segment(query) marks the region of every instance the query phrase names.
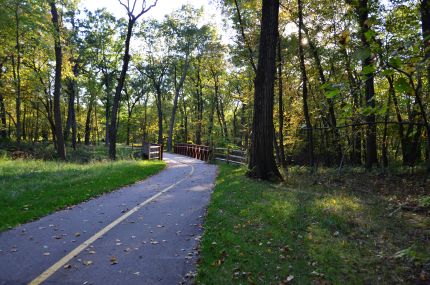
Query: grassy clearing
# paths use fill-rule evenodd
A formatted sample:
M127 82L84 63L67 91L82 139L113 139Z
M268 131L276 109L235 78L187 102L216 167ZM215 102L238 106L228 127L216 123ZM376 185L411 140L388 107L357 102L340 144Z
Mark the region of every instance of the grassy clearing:
M308 174L290 172L287 183L280 185L254 181L244 177L245 170L226 165L220 165L220 172L205 223L205 232L201 245L201 259L198 267L197 284L429 284L428 274L430 265L430 219L428 214L407 213L392 206L386 197L377 193L358 191L344 185L341 179L316 178ZM330 180L331 184L327 183L324 179Z
M122 186L134 183L156 173L165 167L164 162L155 161L122 160L114 162L107 161L93 162L85 164L35 160L30 159L24 160L11 160L3 158L0 162L0 231L16 225L30 221L71 205L75 205L90 198L116 189Z

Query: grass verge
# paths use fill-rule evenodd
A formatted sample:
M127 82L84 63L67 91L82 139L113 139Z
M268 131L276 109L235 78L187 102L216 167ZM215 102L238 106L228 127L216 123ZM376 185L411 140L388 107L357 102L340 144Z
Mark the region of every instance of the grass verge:
M2 158L0 162L0 231L41 217L60 209L80 203L93 197L116 189L122 186L134 183L158 172L165 167L165 163L161 161L149 161L127 160L113 162L109 161L93 162L86 164L70 163L36 160L10 160Z
M220 164L220 171L205 222L205 232L202 239L200 258L196 279L198 284L430 284L428 273L430 265L430 219L428 215L410 214L392 208L382 196L371 192L360 192L347 187L321 184L309 175L289 174L288 184L273 184L251 180L245 177L245 169Z

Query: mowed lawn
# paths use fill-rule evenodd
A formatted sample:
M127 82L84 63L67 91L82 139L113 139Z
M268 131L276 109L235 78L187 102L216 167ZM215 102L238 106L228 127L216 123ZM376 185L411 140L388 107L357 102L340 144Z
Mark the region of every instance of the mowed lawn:
M430 284L428 273L430 265L430 217L404 213L393 208L377 195L352 190L344 187L326 187L313 182L310 174L307 179L290 174L285 184L273 184L251 180L244 176L246 170L227 165L220 165L220 171L204 225L205 231L200 248L201 254L196 277L197 284Z
M134 183L158 172L165 167L165 163L160 161L124 160L112 162L107 160L96 162L91 162L84 164L37 160L12 160L4 158L0 160L0 231L41 217L58 210L80 203L93 197L116 189L122 186Z

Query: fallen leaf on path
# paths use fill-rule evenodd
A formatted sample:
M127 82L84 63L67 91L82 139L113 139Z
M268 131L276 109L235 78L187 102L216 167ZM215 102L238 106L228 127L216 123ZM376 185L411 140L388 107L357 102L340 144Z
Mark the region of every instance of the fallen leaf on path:
M89 260L85 261L82 263L86 266L90 266L89 265L93 264L93 261Z
M110 260L112 266L113 265L114 265L118 263L118 262L115 256L112 256Z

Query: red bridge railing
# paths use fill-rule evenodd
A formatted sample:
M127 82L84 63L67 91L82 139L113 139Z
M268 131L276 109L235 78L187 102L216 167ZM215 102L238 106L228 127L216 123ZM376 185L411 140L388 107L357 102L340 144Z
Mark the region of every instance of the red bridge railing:
M210 159L212 154L212 150L211 147L203 145L187 144L175 144L174 147L174 153L194 158L204 161L208 162Z

